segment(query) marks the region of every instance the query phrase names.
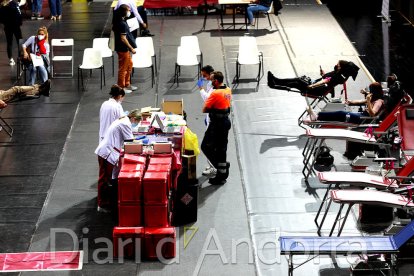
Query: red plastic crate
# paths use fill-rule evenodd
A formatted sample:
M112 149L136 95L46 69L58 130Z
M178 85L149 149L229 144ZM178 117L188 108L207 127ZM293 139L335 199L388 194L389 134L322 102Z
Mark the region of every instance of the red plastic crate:
M174 227L165 227L161 228L145 228L144 239L144 257L150 259L159 259L159 257L166 259L170 259L176 257L176 231ZM161 252L161 256L157 256L156 250L157 246L162 241Z
M131 203L121 203L121 201L118 205L118 226L125 227L131 227L142 226L142 206L141 202Z
M172 158L171 156L167 157L160 157L152 156L149 160L149 164L169 164L171 167L172 163Z
M147 161L147 157L144 155L129 154L125 154L123 157L123 163L138 163L143 164L145 165Z
M123 172L135 172L137 171L144 172L145 168L145 165L140 163L124 163L122 166L120 171Z
M144 196L143 196L145 204L162 203L167 200L168 190L168 186L169 172L149 172L147 171L144 176L143 181L143 190Z
M113 253L114 257L128 257L128 258L136 256L136 252L140 255L143 247L144 229L143 227L114 227L113 232ZM126 241L127 239L131 239L132 242ZM122 241L121 248L118 247Z
M137 202L142 200L142 180L143 172L138 171L134 172L123 172L121 171L118 177L118 201L123 203L128 202Z
M144 226L147 227L165 227L170 226L170 219L168 205L166 201L165 204L157 204L145 205L143 206L144 210Z
M171 170L171 164L152 164L150 163L147 168L147 172L170 172Z

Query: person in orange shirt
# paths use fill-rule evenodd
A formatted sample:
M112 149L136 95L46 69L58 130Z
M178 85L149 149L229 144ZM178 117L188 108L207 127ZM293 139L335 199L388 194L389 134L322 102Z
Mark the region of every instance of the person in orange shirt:
M220 185L225 184L228 177L230 164L226 159L227 155L228 133L231 127L231 122L229 118L231 99L231 89L224 84L223 83L224 78L222 72L218 71L214 71L211 75L211 81L214 89L206 100L202 111L209 114L210 122L204 136L201 146L203 152L214 167L217 168L217 173L215 177L209 179L209 183L216 185Z

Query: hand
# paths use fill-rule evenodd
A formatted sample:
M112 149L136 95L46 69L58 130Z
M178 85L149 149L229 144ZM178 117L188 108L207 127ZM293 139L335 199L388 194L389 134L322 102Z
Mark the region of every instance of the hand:
M367 102L370 102L372 98L372 94L370 93L368 94L367 94L366 98Z
M352 104L353 103L349 100L345 100L345 104L348 105Z
M364 90L366 89L362 89L361 88L360 93L364 95L368 94L368 91Z
M137 50L133 49L130 51L134 54L137 52L135 51Z
M321 76L325 75L325 71L322 69L320 69L320 74Z
M7 105L4 101L0 100L0 108L3 108L7 106Z
M147 28L147 24L146 23L142 23L143 28L146 29Z
M204 81L203 78L200 78L197 82L197 86L201 89L203 86Z

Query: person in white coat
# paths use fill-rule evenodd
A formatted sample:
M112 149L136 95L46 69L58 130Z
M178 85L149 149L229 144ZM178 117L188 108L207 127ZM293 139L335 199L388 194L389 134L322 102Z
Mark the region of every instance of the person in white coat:
M114 121L109 127L105 133L103 140L99 144L95 151L98 156L99 169L98 188L98 212L106 212L116 205L116 187L113 187L114 181L111 180L118 176L113 175L113 169L117 166L124 141L132 141L134 137L131 129L136 126L141 120L141 111L137 109L132 111L126 116L124 116Z
M214 89L213 85L212 85L210 76L213 71L214 73L214 69L211 65L207 65L203 67L202 66L201 73L202 77L198 80L197 85L199 89L201 98L205 102L206 100ZM205 175L214 175L217 171L211 163L207 159L208 165L203 171L202 174ZM209 114L207 114L205 120L205 124L208 128L209 120Z
M124 112L123 108L121 104L125 96L125 91L119 86L115 84L111 88L110 93L111 97L101 105L100 112L99 117L100 115L100 120L99 139L98 144L103 140L105 132L114 121L123 116L124 116Z

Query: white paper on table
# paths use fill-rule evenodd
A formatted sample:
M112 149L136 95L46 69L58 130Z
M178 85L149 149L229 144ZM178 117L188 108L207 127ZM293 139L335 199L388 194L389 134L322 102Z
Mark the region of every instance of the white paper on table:
M131 18L126 21L129 27L129 29L131 32L137 29L139 29L139 23L137 18L135 17L133 18Z
M44 62L42 56L38 56L34 54L31 53L30 56L34 67L43 66L44 66Z

